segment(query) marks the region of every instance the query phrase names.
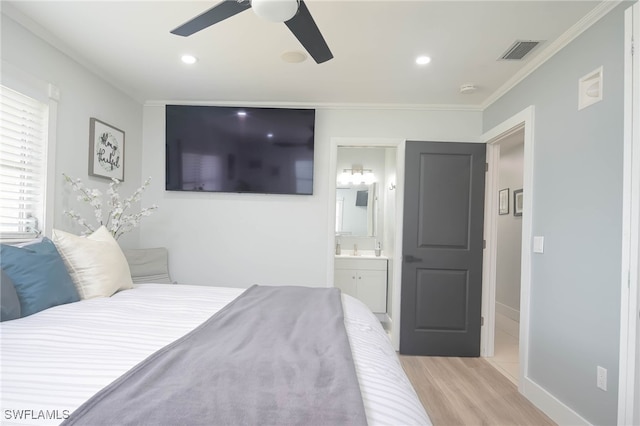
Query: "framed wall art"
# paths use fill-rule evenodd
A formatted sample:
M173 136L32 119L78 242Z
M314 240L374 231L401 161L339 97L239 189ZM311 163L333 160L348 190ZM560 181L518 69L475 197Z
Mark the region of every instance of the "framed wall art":
M509 213L509 188L506 188L499 191L499 212L498 210L499 215L505 215Z
M523 206L523 191L524 190L521 189L513 191L514 205L514 216L522 216Z
M115 178L121 181L124 181L124 154L125 132L104 122L92 117L90 121L89 156L89 175L99 177L110 179Z

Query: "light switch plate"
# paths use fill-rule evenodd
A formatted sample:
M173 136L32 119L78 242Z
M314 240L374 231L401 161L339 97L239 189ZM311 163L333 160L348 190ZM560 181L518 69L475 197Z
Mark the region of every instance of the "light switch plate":
M544 237L542 236L534 236L533 239L533 252L536 253L543 253L544 251Z

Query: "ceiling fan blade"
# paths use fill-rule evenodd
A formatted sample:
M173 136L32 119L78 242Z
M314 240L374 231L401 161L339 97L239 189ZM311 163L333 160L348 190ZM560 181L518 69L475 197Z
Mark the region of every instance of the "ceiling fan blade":
M183 36L189 36L201 30L226 19L250 8L251 6L249 0L224 0L201 14L183 24L171 31L172 34Z
M318 64L325 62L333 58L333 55L330 50L303 0L300 0L298 11L294 17L284 23Z

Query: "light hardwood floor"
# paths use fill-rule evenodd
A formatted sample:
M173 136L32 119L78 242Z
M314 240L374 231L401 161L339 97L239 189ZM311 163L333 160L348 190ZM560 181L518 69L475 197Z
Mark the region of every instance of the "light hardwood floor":
M401 362L408 376L432 421L434 426L475 425L508 426L519 425L543 426L556 424L519 393L516 386L485 360L481 358L429 357L408 356L400 355Z

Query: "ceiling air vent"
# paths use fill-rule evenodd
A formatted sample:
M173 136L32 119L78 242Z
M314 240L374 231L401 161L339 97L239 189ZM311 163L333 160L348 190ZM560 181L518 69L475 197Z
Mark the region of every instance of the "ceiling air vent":
M500 60L521 60L525 56L538 45L541 41L525 40L527 41L519 40L514 43L500 58Z

